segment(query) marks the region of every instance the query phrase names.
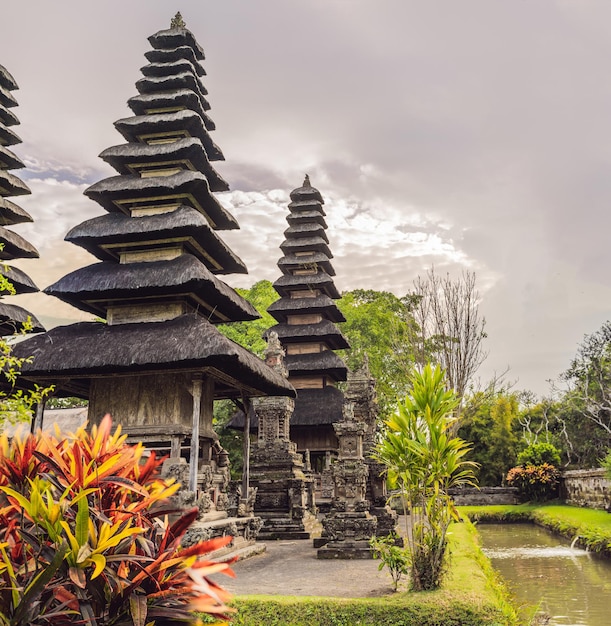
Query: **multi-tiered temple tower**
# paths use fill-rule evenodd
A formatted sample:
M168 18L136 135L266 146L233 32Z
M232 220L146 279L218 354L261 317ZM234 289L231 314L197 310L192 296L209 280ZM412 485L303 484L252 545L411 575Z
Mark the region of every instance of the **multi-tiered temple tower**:
M268 311L279 323L270 330L276 332L286 352L285 362L289 380L297 390L295 409L291 420L290 437L297 445L298 451L304 453L308 450L313 471L320 476L328 467L338 448L338 442L332 425L342 419L343 395L335 386L337 382L346 380L348 370L341 358L333 351L350 347L335 323L346 321L334 301L340 297L333 279L335 272L330 261L332 257L327 236L323 198L318 190L311 186L308 175L302 186L292 191L287 220L289 226L284 232L286 239L280 246L284 255L277 263L283 274L273 285L281 298L269 307ZM322 497L331 497L332 493L326 493L323 485Z
M107 212L72 229L65 239L93 253L100 261L70 273L44 291L105 320L58 327L18 345L19 354L35 357L22 373L30 381L55 383L60 393L88 398L90 422L110 412L131 438L170 453L172 459L189 459L189 487L205 495L202 511L216 520L227 505L227 459L212 428L213 400L228 397L247 404L250 397L264 395L294 396L292 385L255 356L223 336L214 324L258 318L256 310L218 277L223 274L246 271L244 265L216 233L239 226L211 192L226 190L227 185L209 163L224 158L208 133L215 128L207 113L206 91L201 82L203 51L178 14L170 27L149 37L153 49L145 54L149 62L142 70L144 76L136 84L139 94L128 101L134 115L114 124L128 142L105 150L101 155L119 174L90 186L85 193Z
M7 147L21 143L21 138L11 129L20 122L12 110L17 104L12 92L18 88L16 81L4 67L0 65L0 275L4 276L11 284L12 288L7 285L0 285L0 296L38 292L38 288L24 272L16 268L6 265L7 261L24 258L38 258L38 252L32 245L20 236L4 227L32 221L31 216L19 206L5 198L31 194L30 190L25 183L8 171L25 167L24 163ZM34 316L20 306L6 303L2 301L0 305L0 336L5 336L26 330L40 332L45 330Z

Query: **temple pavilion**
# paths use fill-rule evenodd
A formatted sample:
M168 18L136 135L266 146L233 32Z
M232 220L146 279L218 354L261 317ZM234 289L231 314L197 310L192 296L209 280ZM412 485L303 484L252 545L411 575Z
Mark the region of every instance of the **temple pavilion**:
M37 292L38 288L28 276L18 268L9 266L6 262L16 259L38 258L39 254L35 248L23 238L6 227L33 221L30 215L22 208L6 198L31 194L30 190L25 183L9 171L25 167L23 161L8 148L21 143L21 139L12 128L20 123L12 110L18 104L12 93L18 86L11 74L0 64L0 261L0 274L11 283L12 288L5 284L0 285L0 297ZM39 321L29 312L19 306L0 301L0 336L6 336L27 330L34 332L45 331Z
M66 235L66 240L91 252L99 261L68 274L44 291L102 320L60 326L17 345L18 355L34 357L22 370L25 378L40 384L55 384L59 393L89 399L89 420L95 422L109 412L132 439L190 462L190 487L211 490L209 467L224 468L227 463L212 427L213 400L230 398L246 406L250 397L263 395L294 396L293 386L258 358L222 335L215 326L220 323L251 320L259 316L254 308L219 278L226 274L247 271L243 263L222 240L218 232L239 227L212 192L228 190L228 186L211 165L224 157L209 135L214 129L202 80L204 52L178 13L170 27L149 37L152 49L145 54L147 62L136 85L138 93L127 102L134 115L114 123L126 142L103 151L100 156L117 171L117 175L97 182L85 191L86 196L100 205L105 214L77 225ZM222 508L212 488L212 507Z

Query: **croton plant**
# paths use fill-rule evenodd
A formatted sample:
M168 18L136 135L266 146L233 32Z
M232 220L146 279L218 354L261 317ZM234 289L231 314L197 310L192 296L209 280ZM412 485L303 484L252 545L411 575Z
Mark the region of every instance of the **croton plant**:
M168 500L180 486L175 481L161 478L159 473L161 461L152 454L146 458L142 445L127 445L119 427L112 433L111 416L106 416L100 425L65 436L42 433L9 439L6 435L0 436L0 626L53 625L82 624L92 626L167 626L198 623L197 613L212 615L223 621L229 620L231 610L226 604L230 594L207 577L217 572L233 575L228 564L210 561L206 556L228 543L231 537L215 539L183 548L179 542L197 515L197 510L176 510Z

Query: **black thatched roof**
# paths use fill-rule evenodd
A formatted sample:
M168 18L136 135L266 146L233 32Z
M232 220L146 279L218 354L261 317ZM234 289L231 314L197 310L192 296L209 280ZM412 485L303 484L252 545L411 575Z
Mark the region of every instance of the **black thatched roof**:
M322 207L320 202L313 200L305 200L303 201L298 201L289 203L288 206L289 210L295 215L303 211L316 211L320 213L325 217L326 213Z
M20 179L16 176L4 170L0 170L0 195L14 196L21 195L29 195L31 192L27 185Z
M327 386L319 389L298 389L294 412L290 419L290 428L313 427L332 424L342 420L344 397L342 392L333 386ZM227 427L235 430L244 431L244 413L237 411ZM250 419L250 433L256 433L258 428L258 414L251 408Z
M273 287L280 296L290 296L290 292L300 288L305 289L319 289L328 296L334 299L338 299L341 297L333 281L332 277L321 270L315 274L309 275L293 275L287 274L282 276L273 283Z
M176 198L177 203L193 206L207 217L213 228L220 230L238 229L239 225L235 219L210 192L205 175L199 172L185 170L169 176L144 177L123 175L111 177L98 182L86 189L84 193L110 212L121 210L127 213L128 209L160 205L159 197Z
M172 49L155 49L147 51L144 56L151 63L170 63L181 60L186 60L190 62L196 70L197 74L202 77L207 74L199 62L192 48L188 46L180 46Z
M235 255L225 243L211 228L203 215L191 207L183 206L170 212L133 218L120 213L106 214L86 221L71 229L64 239L85 249L101 260L117 259L120 252L129 249L138 249L167 246L169 242L182 242L188 251L203 262L210 271L216 274L247 273L247 269L241 259Z
M327 243L329 243L324 227L318 223L304 220L298 223L294 223L287 228L284 232L284 236L288 239L310 237L314 236L319 237Z
M197 60L204 60L205 56L202 48L197 42L193 34L187 28L172 28L156 32L147 39L154 49L176 49L183 46L189 46L193 51Z
M44 332L45 329L36 317L21 307L16 305L6 304L0 301L0 336L8 336L22 331L26 323L31 324L30 332Z
M281 249L284 254L288 254L292 252L299 252L312 250L324 253L329 258L334 258L326 242L322 237L315 236L313 237L305 237L285 239L280 246Z
M0 65L0 86L9 91L19 89L18 85L14 78L10 73L4 66Z
M350 346L347 340L334 323L329 320L324 319L316 324L300 324L296 325L283 323L275 325L266 331L266 336L272 331L276 332L283 345L317 341L324 342L331 350L348 349Z
M319 295L314 298L291 298L285 297L281 298L268 307L267 312L279 322L285 322L288 315L310 313L320 313L333 322L345 322L345 318L333 300L328 295Z
M12 130L0 123L0 145L9 146L18 144L22 142L21 138Z
M136 87L139 93L145 94L168 91L186 88L192 90L200 99L202 107L206 110L210 110L210 105L206 99L207 91L201 83L197 76L191 72L184 72L175 75L155 77L145 76L136 82Z
M324 228L327 228L327 224L325 220L322 212L315 210L307 210L297 213L290 213L286 218L288 223L292 225L306 220L311 222L315 222L319 224Z
M184 315L169 321L109 326L98 322L87 322L57 327L43 334L26 339L15 346L14 354L20 358L32 356L32 361L23 366L23 377L32 381L57 381L61 389L63 379L83 380L112 373L116 375L137 374L159 371L202 371L222 381L216 392L225 396L239 396L239 390L244 389L248 395L296 395L293 387L259 358L225 337L210 323L197 315Z
M208 181L209 187L212 192L228 191L229 185L219 175L210 164L205 150L200 140L195 137L187 137L168 144L155 144L129 143L111 147L103 151L99 156L121 174L137 174L139 169L145 166L171 167L176 164L179 168L190 165L189 169L193 169L204 173Z
M207 131L211 131L215 130L215 124L203 109L199 97L192 91L188 89L181 89L169 92L146 94L140 94L129 99L127 104L136 116L161 113L165 109L180 109L184 108L195 112L202 118L204 126Z
M11 111L3 106L0 105L0 122L6 126L11 126L18 125L20 122L16 115Z
M289 377L294 376L321 374L322 375L327 375L337 381L345 381L347 377L347 368L342 359L329 349L320 353L296 355L287 355L284 360L289 373Z
M0 198L0 225L10 225L27 222L32 222L33 220L29 213L14 203L4 198Z
M181 74L184 72L190 72L198 76L206 75L199 61L194 63L190 60L185 58L179 58L171 61L167 60L160 62L152 62L141 68L142 75L149 77L157 77Z
M320 389L303 389L299 390L295 404L295 408L293 416L291 420L291 425L296 427L305 426L314 426L326 424L332 424L342 420L343 416L343 412L344 396L342 392L333 386L327 386Z
M9 150L5 147L0 145L0 169L17 169L25 167L24 163L13 152Z
M20 269L6 265L5 263L0 263L0 274L8 279L15 290L16 295L27 293L32 293L40 291L27 274ZM0 291L0 295L9 295L9 291Z
M4 87L0 84L0 105L5 106L3 107L9 108L17 106L18 104L17 100L13 97L9 90Z
M201 314L208 317L214 322L249 321L260 317L255 308L226 284L217 278L197 259L189 254L183 254L173 260L129 263L101 262L71 272L43 291L82 310L104 316L110 303L132 303L146 299L154 298L158 301L184 299L195 309L201 308ZM206 304L211 310L205 309Z
M38 258L39 254L35 247L19 235L0 226L0 243L4 245L0 252L0 260L7 260L21 258Z
M297 256L293 254L281 257L277 264L280 269L285 273L289 273L291 269L304 266L306 264L315 264L320 267L328 274L331 276L335 276L335 271L327 256L322 253L315 252L307 256Z
M116 129L122 134L127 141L145 143L146 135L158 135L162 133L176 133L182 136L186 133L190 136L199 138L205 150L209 161L224 160L222 152L211 139L203 119L195 110L184 109L179 111L172 112L138 115L118 120L114 124Z

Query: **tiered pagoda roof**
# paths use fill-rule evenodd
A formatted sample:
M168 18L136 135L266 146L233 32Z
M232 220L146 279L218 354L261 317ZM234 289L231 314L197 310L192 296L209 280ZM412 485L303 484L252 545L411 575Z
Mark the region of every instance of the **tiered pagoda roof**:
M18 104L11 92L19 88L16 82L6 69L0 65L0 261L0 275L4 276L12 285L12 289L0 287L0 296L37 292L38 288L24 272L16 268L8 266L5 262L15 259L26 258L38 258L38 251L26 240L5 227L21 223L33 221L30 215L23 209L7 198L31 193L26 184L8 170L24 168L24 162L8 148L22 142L12 128L20 123L12 109ZM32 332L41 332L45 329L33 315L21 307L0 301L0 336L7 336L26 329Z
M347 368L343 361L334 351L350 347L335 323L346 321L334 301L340 297L333 279L335 272L331 263L332 255L328 245L323 198L318 190L311 186L307 175L302 187L292 190L290 197L288 227L284 232L285 238L280 247L284 255L277 264L283 275L273 284L280 297L267 311L279 322L271 330L276 332L286 352L285 364L289 374L289 380L298 392L291 426L309 426L332 423L342 418L343 395L334 385L339 381L346 381Z
M141 70L144 77L135 84L139 94L127 101L134 115L114 123L127 142L104 150L100 156L119 173L89 187L84 194L99 204L107 213L79 224L67 234L66 240L86 249L101 261L66 275L44 291L72 305L105 319L107 323L93 322L58 328L28 342L19 350L35 357L24 373L27 377L63 378L65 390L85 396L89 378L111 373L200 370L216 380L216 397L239 396L244 390L250 395L294 395L291 385L252 354L224 337L213 324L257 319L257 311L219 278L226 273L247 273L244 264L223 241L217 232L240 227L211 192L228 190L228 186L210 163L225 158L208 133L215 128L205 111L210 108L200 77L206 75L200 63L204 58L203 51L178 14L170 28L148 37L153 49L145 54L149 63Z

